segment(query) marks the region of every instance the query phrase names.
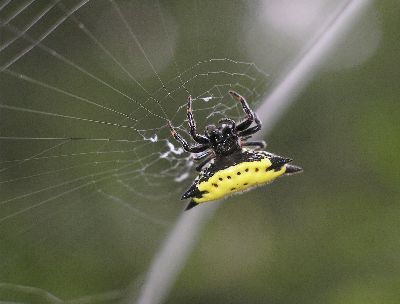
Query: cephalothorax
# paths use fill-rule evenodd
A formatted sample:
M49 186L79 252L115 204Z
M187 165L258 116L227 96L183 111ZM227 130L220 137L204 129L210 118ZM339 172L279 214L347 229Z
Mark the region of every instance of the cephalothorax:
M182 199L192 198L185 210L191 209L201 203L219 199L236 192L244 191L256 186L269 183L281 175L301 172L303 168L288 164L292 160L261 150L266 147L265 141L248 141L252 135L261 129L261 122L256 115L250 108L245 98L234 91L228 92L239 101L246 115L246 119L238 123L229 118L220 119L219 126L211 125L206 126L204 135L197 134L196 125L192 111L192 97L188 96L187 109L187 114L191 137L198 144L190 146L185 139L177 133L169 121L169 126L173 137L179 142L185 151L195 154L194 159L201 162L196 168L200 173L188 190L182 195Z

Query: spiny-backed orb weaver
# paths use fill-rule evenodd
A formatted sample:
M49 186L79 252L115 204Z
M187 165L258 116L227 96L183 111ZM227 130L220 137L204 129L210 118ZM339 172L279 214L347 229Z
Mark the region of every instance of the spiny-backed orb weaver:
M205 129L204 135L197 134L196 125L192 111L192 97L188 96L187 107L187 115L191 138L198 144L190 146L184 138L176 132L170 121L168 123L172 135L181 145L186 152L195 153L194 160L203 160L196 168L199 174L187 191L182 195L182 199L192 198L185 210L189 210L201 203L217 200L236 192L241 192L256 186L269 183L281 176L301 172L303 168L288 164L292 159L282 157L262 150L266 147L265 141L248 141L253 135L261 129L261 122L256 115L250 108L245 98L234 91L228 91L232 96L239 101L246 115L246 119L239 123L229 118L224 118L219 121L220 126L208 125ZM253 149L246 148L253 147Z

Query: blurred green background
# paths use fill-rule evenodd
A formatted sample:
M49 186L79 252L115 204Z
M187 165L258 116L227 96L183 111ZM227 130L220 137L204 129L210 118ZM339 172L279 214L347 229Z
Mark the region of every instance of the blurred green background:
M164 118L169 118L183 133L184 105L188 93L180 84L187 79L186 89L195 96L212 95L221 88L220 96L209 103L198 101L197 117L201 126L216 119L206 115L211 111L220 111L220 115L241 115L234 109L224 109L222 105L232 103L225 95L229 85L238 85L254 108L295 60L324 23L346 1L145 1L90 1L73 1L17 1L1 6L0 93L1 174L0 195L0 300L27 303L53 303L44 290L66 301L120 303L136 297L151 262L183 208L180 196L194 174L180 184L172 180L185 171L186 155L173 155L160 159L170 141ZM316 75L266 138L269 151L291 157L304 168L304 173L226 200L199 237L199 242L168 298L170 303L400 303L400 189L400 131L399 78L400 64L398 34L400 5L398 1L375 1L338 43ZM67 140L72 137L105 139L110 138L120 141ZM251 66L238 61L253 63L270 76L266 77ZM127 128L98 123L93 120L117 123ZM173 98L166 97L160 78ZM114 55L115 61L105 54L102 46ZM217 58L229 58L235 61L213 62ZM116 110L126 116L101 108L97 105ZM155 143L148 139L156 134L159 140ZM37 293L22 286L39 288ZM252 82L242 75L255 76Z

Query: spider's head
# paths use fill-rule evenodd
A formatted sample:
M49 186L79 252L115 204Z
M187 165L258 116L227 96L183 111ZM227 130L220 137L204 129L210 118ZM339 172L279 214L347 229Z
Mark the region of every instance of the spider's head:
M218 127L214 125L209 125L206 127L205 134L208 139L209 139L213 149L217 155L229 155L235 151L240 149L239 139L235 131L235 125L231 123L226 123L224 122Z

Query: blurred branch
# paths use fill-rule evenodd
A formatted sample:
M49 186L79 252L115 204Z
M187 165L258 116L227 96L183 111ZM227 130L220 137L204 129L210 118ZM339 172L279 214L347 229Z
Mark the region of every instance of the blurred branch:
M301 54L288 69L284 76L278 80L271 91L257 111L259 117L264 123L259 136L264 137L270 132L275 124L294 101L296 97L315 75L339 37L350 29L357 17L371 4L373 0L354 0L348 2L332 17ZM155 258L148 273L137 302L141 304L154 304L162 302L167 296L175 282L176 278L182 269L195 244L202 227L213 216L219 205L218 203L200 205L191 211L182 214Z

